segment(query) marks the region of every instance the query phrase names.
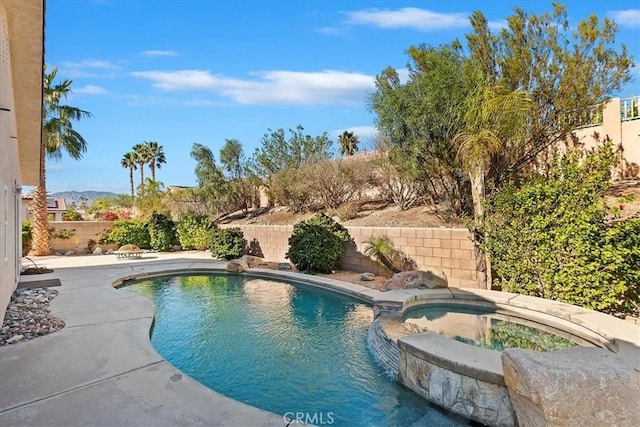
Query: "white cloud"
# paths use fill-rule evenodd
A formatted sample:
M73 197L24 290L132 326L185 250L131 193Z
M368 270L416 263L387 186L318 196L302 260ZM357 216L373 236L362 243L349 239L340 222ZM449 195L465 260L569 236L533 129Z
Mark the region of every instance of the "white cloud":
M407 7L396 10L385 10L373 9L356 11L347 13L348 17L347 23L361 25L372 25L381 28L411 28L415 30L424 32L455 28L463 28L469 26L468 15L463 13L456 13L446 14L418 8Z
M238 104L247 105L346 105L362 102L366 92L374 89L374 77L369 75L331 70L312 72L283 71L279 70L252 73L253 79L241 79L212 74L208 71L196 70L183 70L174 72L156 71L133 72L132 76L152 81L154 87L167 91L208 90L222 97L227 98Z
M141 55L148 56L176 56L180 55L177 52L169 50L147 50L140 52Z
M414 30L423 32L438 31L450 29L466 28L470 26L469 19L470 13L444 13L436 12L425 9L409 7L393 10L372 9L349 12L347 12L347 24L358 25L371 25L379 28L388 29L392 29L409 28ZM489 21L489 27L493 29L500 29L506 26L506 21Z
M99 86L93 85L86 85L82 87L77 89L74 89L73 92L77 94L99 95L100 95L108 93L108 91L103 88Z
M620 25L624 26L635 27L640 27L640 9L628 9L626 10L621 10L608 12L608 15L611 16L614 21Z
M109 61L94 59L89 59L78 62L63 62L61 66L64 70L64 75L72 78L85 77L102 77L106 74L111 74L122 69L120 66Z

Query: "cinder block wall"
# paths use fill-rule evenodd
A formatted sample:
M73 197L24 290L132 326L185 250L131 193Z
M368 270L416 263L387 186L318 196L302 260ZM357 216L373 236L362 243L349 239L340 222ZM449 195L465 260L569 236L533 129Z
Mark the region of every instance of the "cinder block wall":
M111 229L113 223L108 221L52 221L49 226L55 229L54 235L64 230L75 230L74 235L68 239L55 238L51 240L51 246L54 251L68 251L73 250L86 251L90 239L97 243L99 239L99 234ZM114 249L115 245L111 245L97 244L104 249L110 248Z
M457 228L411 228L389 227L347 227L352 240L347 246L344 262L344 268L351 271L384 274L379 265L364 255L366 247L365 241L372 237L388 236L397 248L408 254L417 263L419 268L436 267L441 268L447 276L451 286L464 287L478 287L475 265L474 247L469 230ZM286 254L288 250L288 240L293 231L293 226L289 225L239 225L253 253L271 261L286 261ZM52 239L52 248L57 251L86 250L89 239L98 241L98 235L111 227L113 223L106 221L51 222L57 233L63 229L75 231L75 235L69 239ZM239 227L236 225L221 225L221 227Z
M364 255L366 247L365 241L371 237L388 236L397 248L411 256L421 269L433 266L442 269L448 277L450 286L465 287L478 287L473 243L468 229L367 227L347 227L352 240L347 246L344 262L345 269L352 271L382 273L379 265ZM288 250L288 240L293 230L292 226L242 225L241 229L255 254L273 261L286 261L285 256ZM222 227L239 227L236 225L222 225Z

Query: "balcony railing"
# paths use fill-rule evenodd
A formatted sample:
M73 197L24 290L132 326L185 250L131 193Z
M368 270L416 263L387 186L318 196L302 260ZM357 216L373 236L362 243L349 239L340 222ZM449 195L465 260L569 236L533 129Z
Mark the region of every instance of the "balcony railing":
M624 121L632 120L640 118L640 96L634 96L629 98L621 99L620 103L621 111L621 120Z

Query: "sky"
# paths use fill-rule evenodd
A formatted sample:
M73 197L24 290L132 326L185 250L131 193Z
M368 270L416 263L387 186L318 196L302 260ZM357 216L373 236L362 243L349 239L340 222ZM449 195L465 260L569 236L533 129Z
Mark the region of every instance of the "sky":
M92 113L92 117L76 122L73 127L87 140L88 150L79 162L64 156L61 161L47 160L47 192L98 190L129 194L129 172L120 165L121 158L136 144L155 140L163 147L168 162L156 171L156 179L165 185L196 186L195 162L189 155L194 142L209 147L217 158L226 139L239 139L247 157L251 156L269 130L292 129L299 125L312 137L327 132L337 148L337 136L348 129L360 138L359 150L374 149L375 115L368 110L367 98L375 89L375 76L389 65L405 75L408 47L423 44L435 46L460 39L470 31L468 16L477 9L483 12L493 29L499 30L516 5L536 15L553 9L550 1L461 1L235 0L48 0L46 5L45 60L49 68L58 66L58 80L71 79L73 92L66 103ZM640 1L632 1L565 0L572 26L590 15L611 18L619 24L618 42L625 44L636 61L640 58ZM615 96L640 95L640 66L633 69L634 81ZM140 172L134 171L137 186Z

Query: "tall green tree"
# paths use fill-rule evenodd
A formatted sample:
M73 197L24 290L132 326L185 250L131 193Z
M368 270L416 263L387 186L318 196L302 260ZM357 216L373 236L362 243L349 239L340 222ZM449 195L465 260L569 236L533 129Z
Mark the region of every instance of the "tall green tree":
M166 157L162 145L160 145L155 141L149 141L144 143L146 151L147 161L149 165L151 173L151 177L152 181L156 182L156 168L160 169L162 164L166 164Z
M143 143L139 144L135 144L133 147L133 152L135 156L140 172L140 185L144 184L144 167L148 162L149 156L147 146Z
M216 212L216 217L228 211L228 196L230 191L230 187L225 179L223 171L216 163L215 157L211 149L195 142L189 155L197 162L195 170L195 174L198 182L198 187L193 193L194 198L207 206L207 212Z
M243 177L245 164L242 145L237 139L226 139L224 145L220 151L220 161L222 164L230 179L238 179Z
M344 156L350 156L354 155L357 151L357 147L359 140L358 136L351 132L346 130L341 134L340 134L338 138L338 142L340 146L340 154Z
M228 183L230 187L229 195L230 201L237 209L241 209L246 214L251 206L256 188L248 163L244 156L244 152L241 143L236 139L226 139L224 145L220 151L220 160L227 174L229 179Z
M429 194L419 195L435 202L449 205L455 214L470 213L470 205L467 201L468 184L458 162L452 142L453 136L463 128L465 103L473 87L465 73L466 60L458 42L436 47L423 45L410 47L408 51L409 61L408 65L409 75L406 82L402 82L397 71L389 66L376 77L376 91L370 95L368 102L370 110L375 113L378 132L401 179L406 182L421 181L427 184L420 187Z
M121 166L124 168L129 170L130 192L131 199L134 200L134 181L133 172L137 167L138 163L137 162L137 155L133 152L129 152L124 154L121 160Z
M259 176L266 177L271 176L282 170L289 168L297 168L303 165L317 162L331 157L331 151L332 143L326 132L316 137L303 133L304 129L300 124L294 129L289 129L288 139L283 129L279 129L275 131L269 130L263 137L259 148L257 148L254 154L255 167Z
M530 130L523 153L508 169L514 171L534 161L543 150L567 139L570 132L582 124L584 112L591 107L607 100L631 80L630 70L635 65L624 44L616 43L617 24L607 18L600 18L594 15L575 24L570 24L565 6L554 2L553 11L538 15L529 13L518 7L507 20L507 27L496 34L492 33L487 20L481 12L474 12L470 19L473 30L466 37L470 60L489 78L490 85L503 85L508 91L520 90L528 93L533 103Z
M32 245L30 254L37 256L47 255L51 252L47 206L46 175L46 164L45 157L57 160L62 158L63 153L67 153L72 159L79 160L87 149L87 142L73 127L73 122L92 116L90 113L64 103L71 92L72 81L70 80L54 83L57 75L57 67L53 67L50 72L43 72L43 139L40 149L40 174L39 183L34 190L34 203L32 213Z

